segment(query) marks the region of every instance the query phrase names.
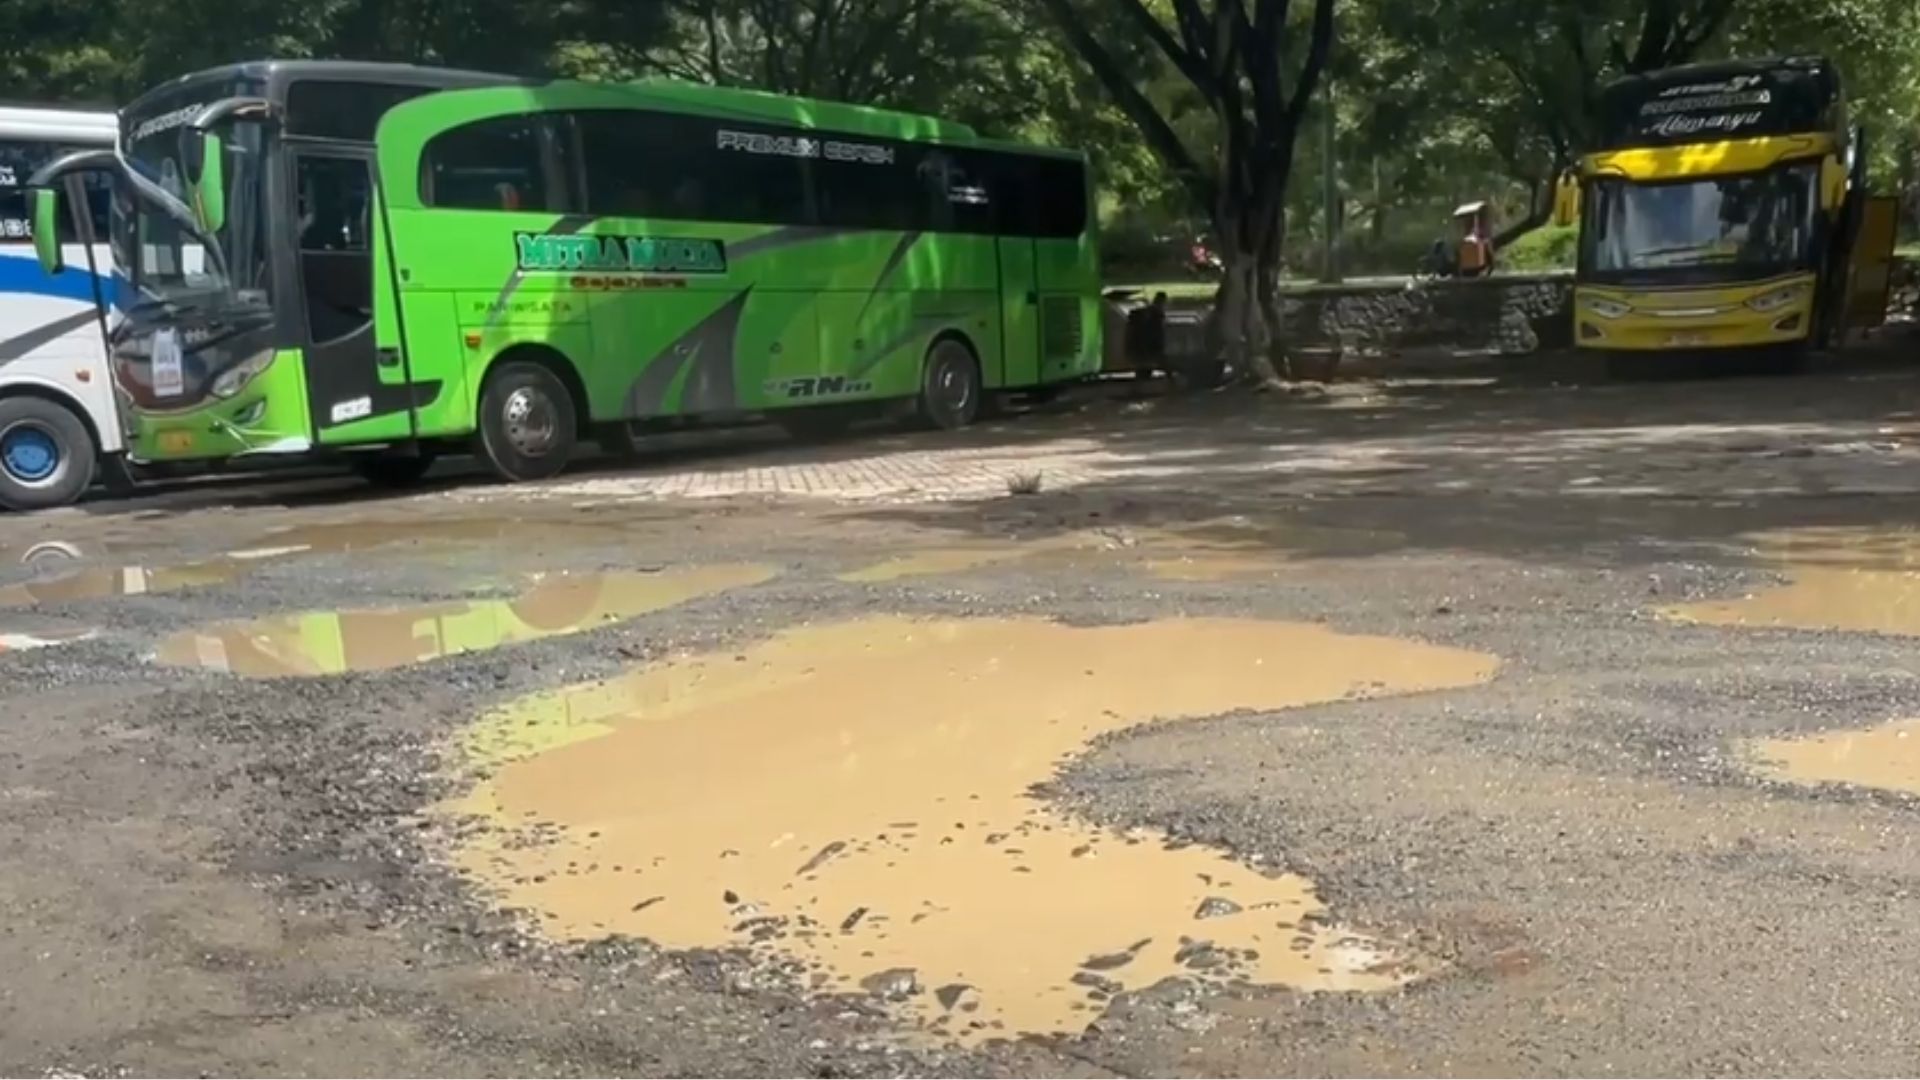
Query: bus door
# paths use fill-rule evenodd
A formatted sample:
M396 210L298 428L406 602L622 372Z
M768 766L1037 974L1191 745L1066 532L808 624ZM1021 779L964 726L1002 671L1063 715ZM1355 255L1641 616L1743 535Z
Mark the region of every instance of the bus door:
M1863 199L1860 219L1850 251L1845 304L1845 325L1848 330L1861 330L1879 327L1884 323L1888 305L1894 252L1897 238L1899 204L1896 198L1888 196L1872 196Z
M298 148L291 156L297 282L303 327L303 364L312 423L318 444L336 444L407 440L415 434L414 398L403 351L377 349L374 322L374 246L379 236L371 148Z
M998 251L1002 334L1000 351L1001 363L997 382L992 371L981 372L990 386L1022 386L1036 384L1040 378L1041 327L1039 315L1040 291L1036 240L1030 237L1002 236L997 239Z

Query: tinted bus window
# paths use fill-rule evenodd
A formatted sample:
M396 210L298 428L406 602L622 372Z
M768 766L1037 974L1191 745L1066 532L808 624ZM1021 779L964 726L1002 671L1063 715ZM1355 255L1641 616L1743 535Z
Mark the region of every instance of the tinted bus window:
M822 224L852 228L1070 238L1084 232L1087 210L1082 166L1073 160L932 144L861 140L885 148L892 156L888 163L824 160L816 161Z
M0 244L26 244L32 240L32 211L26 182L36 169L78 148L39 142L0 142ZM87 210L92 220L95 240L106 240L111 194L109 178L103 173L84 173L81 177L86 192ZM63 199L63 211L60 216L61 240L74 243L78 238L74 217Z
M1003 211L1004 197L996 192L991 162L988 156L978 151L935 147L928 153L921 166L923 183L927 186L934 205L935 229L975 234L992 234L1000 231L999 217Z
M1003 154L1009 165L1005 190L1014 198L1014 204L1002 219L1007 231L1044 238L1071 238L1086 231L1088 214L1084 169L1081 163L1070 159Z
M588 213L619 216L782 225L812 224L815 218L803 141L808 133L690 115L644 110L593 110L574 113L584 161Z
M381 118L395 105L428 92L430 88L318 80L304 80L292 84L288 91L285 129L288 135L371 142Z
M606 216L779 225L819 224L835 228L1073 237L1085 231L1088 211L1083 165L1070 159L785 127L650 110L602 109L572 112L586 212ZM498 208L498 200L482 192L440 190L443 181L436 171L428 205ZM428 147L427 168L445 170L455 154L445 141L467 137L479 124L438 136ZM465 171L484 180L478 158ZM500 152L490 151L483 157L499 169Z
M553 209L545 176L540 116L518 115L478 121L434 136L423 154L422 199L425 205L450 208L508 211Z
M856 140L825 136L839 145L858 149L815 161L822 224L834 227L902 231L931 231L947 226L940 190L949 158L928 152L934 147L863 138Z

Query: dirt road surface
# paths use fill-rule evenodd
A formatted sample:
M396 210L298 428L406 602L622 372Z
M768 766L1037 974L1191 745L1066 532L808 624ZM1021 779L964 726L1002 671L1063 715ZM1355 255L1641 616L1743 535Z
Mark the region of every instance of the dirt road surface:
M1575 368L1342 385L1325 395L1102 396L948 437L878 431L821 446L739 434L514 489L455 474L395 497L322 476L186 484L0 524L0 1073L105 1074L1912 1074L1920 1061L1920 733L1920 417L1920 372L1910 339L1845 367L1800 377L1609 385Z

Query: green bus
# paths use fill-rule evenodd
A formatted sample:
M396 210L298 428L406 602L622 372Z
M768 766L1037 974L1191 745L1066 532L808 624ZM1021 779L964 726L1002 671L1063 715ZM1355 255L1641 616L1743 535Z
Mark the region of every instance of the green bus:
M61 176L93 168L114 172L113 255L135 293L111 333L112 369L135 463L234 462L343 453L370 479L396 483L419 477L439 452L471 446L503 479L532 480L557 474L582 439L624 449L659 426L768 416L798 430L833 428L871 408L908 403L931 426L962 427L1002 393L1049 388L1099 371L1098 269L1087 168L1081 155L985 140L964 125L902 113L739 90L655 81L621 85L529 81L442 69L346 62L271 60L192 75L153 90L123 110L118 148L68 156L35 174L36 214L56 214Z

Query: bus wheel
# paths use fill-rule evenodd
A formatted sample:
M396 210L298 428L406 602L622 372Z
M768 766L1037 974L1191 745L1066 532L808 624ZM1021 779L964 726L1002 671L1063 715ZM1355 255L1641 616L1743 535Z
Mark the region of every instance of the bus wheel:
M422 450L413 454L381 452L357 455L353 460L352 467L357 474L372 485L385 488L403 488L418 483L434 465L437 456L431 451Z
M97 453L88 429L73 412L58 404L36 397L24 396L0 400L0 506L15 511L29 511L73 504L87 489L95 473Z
M919 417L926 425L945 430L954 430L968 426L980 412L983 390L979 367L970 349L959 341L950 338L935 342L923 366L923 378L919 401Z
M509 361L490 375L481 402L478 427L481 454L496 474L507 481L529 481L549 478L558 474L568 463L576 438L577 418L572 396L558 378L545 367L531 362Z

